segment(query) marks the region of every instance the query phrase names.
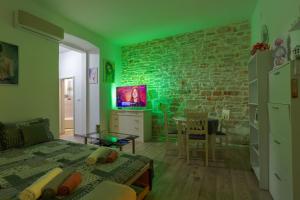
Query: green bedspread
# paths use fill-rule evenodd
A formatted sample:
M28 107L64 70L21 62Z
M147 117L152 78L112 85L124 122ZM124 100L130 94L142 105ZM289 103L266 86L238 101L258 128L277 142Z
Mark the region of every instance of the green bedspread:
M143 168L148 164L152 165L152 161L148 158L139 155L121 154L117 160L113 163L105 164L98 164L94 166L88 166L85 164L85 160L89 154L95 150L95 146L79 144L60 140L56 140L44 143L25 148L12 149L0 152L0 200L13 199L17 199L17 195L24 189L52 168L57 167L67 168L71 166L77 168L75 169L83 174L83 181L73 194L63 199L70 199L75 200L83 197L95 188L98 184L104 180L111 180L118 183L124 183L135 175L139 170Z

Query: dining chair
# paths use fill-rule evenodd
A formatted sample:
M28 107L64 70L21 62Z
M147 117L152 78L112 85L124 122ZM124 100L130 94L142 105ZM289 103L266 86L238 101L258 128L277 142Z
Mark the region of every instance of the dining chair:
M186 149L186 142L185 138L186 126L185 122L178 120L177 122L176 120L177 136L179 154L179 158L184 158L187 156L185 155Z
M168 119L167 106L163 104L160 105L160 110L162 111L163 115L163 125L162 129L163 129L162 131L166 138L166 142L169 143L171 142L171 139L173 139L177 140L177 132L176 128L170 128L168 123L169 117Z
M223 143L223 139L225 138L225 145L228 146L228 123L230 119L230 110L226 109L223 109L221 115L221 117L219 121L220 122L219 125L218 131L216 133L216 140L217 138L220 142L222 146Z
M187 118L186 123L186 145L187 163L189 163L190 159L190 146L192 143L197 144L202 143L203 146L204 144L205 160L205 165L208 166L208 113L191 112L187 112L186 115Z

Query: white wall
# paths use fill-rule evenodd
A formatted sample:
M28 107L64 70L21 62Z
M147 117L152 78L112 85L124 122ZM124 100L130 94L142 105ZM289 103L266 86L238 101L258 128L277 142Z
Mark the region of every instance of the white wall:
M74 77L74 98L75 108L74 112L75 118L75 134L82 135L86 135L86 123L87 119L86 112L86 53L81 53L74 51L70 51L66 52L60 53L59 58L59 79Z
M96 130L96 125L100 123L100 109L99 107L100 103L99 92L100 94L99 85L99 53L88 53L87 56L88 66L86 67L91 68L98 68L98 83L96 84L88 84L88 103L87 107L88 111L88 132L95 132Z
M289 29L291 28L291 24L295 22L298 17L300 17L300 1L298 0L259 0L255 10L252 17L252 42L253 44L260 40L261 27L265 24L268 26L269 31L270 43L272 44L275 39L279 36L283 36L287 34ZM293 42L294 42L292 37L292 46L294 46Z
M1 1L0 12L0 41L10 43L19 46L19 81L18 85L0 85L0 121L5 122L13 122L31 119L38 117L45 117L50 119L50 128L56 138L58 135L58 97L59 93L58 88L58 43L45 39L27 31L16 29L13 25L13 12L17 9L27 6L28 2L11 0Z

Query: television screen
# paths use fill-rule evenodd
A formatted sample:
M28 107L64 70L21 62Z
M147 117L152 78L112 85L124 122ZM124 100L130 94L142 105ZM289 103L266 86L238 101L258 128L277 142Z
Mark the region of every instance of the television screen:
M147 92L146 85L140 85L138 86L131 86L117 87L116 92L117 102L117 107L144 107L146 106L147 98Z

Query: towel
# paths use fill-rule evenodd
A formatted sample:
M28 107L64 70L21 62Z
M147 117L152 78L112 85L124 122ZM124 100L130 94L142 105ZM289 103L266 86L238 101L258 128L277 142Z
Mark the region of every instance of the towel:
M103 181L98 185L89 193L83 197L82 196L82 200L94 200L98 199L111 200L137 200L136 193L130 186L124 185L109 181Z
M58 175L47 184L42 190L42 199L44 200L48 200L52 199L57 195L58 187L72 174L75 170L75 169L71 167L72 168L64 169L63 172Z
M58 193L56 193L60 196L66 196L73 192L77 187L78 186L80 185L81 181L81 173L77 172L74 172L60 185L58 189Z
M99 147L99 148L90 154L86 160L86 164L88 165L92 165L96 164L97 161L105 163L106 159L112 150L108 148L103 147Z
M20 193L19 198L21 200L35 200L39 198L41 196L42 192L42 188L63 171L61 168L54 168L41 177L31 185L24 190Z
M118 153L115 151L111 151L109 155L107 156L106 161L107 163L111 163L115 161L118 157Z

